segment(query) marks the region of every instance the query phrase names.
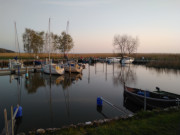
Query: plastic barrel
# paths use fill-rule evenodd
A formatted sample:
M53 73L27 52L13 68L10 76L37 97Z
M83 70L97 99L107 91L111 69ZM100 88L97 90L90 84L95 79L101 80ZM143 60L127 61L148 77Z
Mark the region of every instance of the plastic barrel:
M97 104L98 106L102 106L103 103L101 97L97 97Z
M19 108L15 118L23 117L22 116L22 107L20 105ZM14 107L13 112L14 114L16 110L17 108L18 107Z

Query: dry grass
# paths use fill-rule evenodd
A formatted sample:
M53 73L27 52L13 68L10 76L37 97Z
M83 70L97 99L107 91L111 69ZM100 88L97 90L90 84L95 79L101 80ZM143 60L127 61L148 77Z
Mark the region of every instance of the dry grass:
M118 56L118 54L108 53L83 53L81 54L68 54L68 57L71 58L75 58L84 57L82 58L91 57L100 57L104 58L107 57L111 57L115 56L114 57ZM17 53L0 53L0 58L3 59L7 59L12 58L18 55ZM20 53L20 58L27 59L32 59L36 57L36 54L31 53ZM63 58L64 55L62 54L58 54L52 53L51 56L51 58ZM47 58L48 56L48 54L46 53L41 53L37 54L38 55L40 59Z

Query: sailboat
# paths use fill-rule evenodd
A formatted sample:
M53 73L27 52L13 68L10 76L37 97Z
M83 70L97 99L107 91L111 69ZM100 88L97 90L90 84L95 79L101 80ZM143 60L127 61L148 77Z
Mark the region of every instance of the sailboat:
M65 65L64 63L64 68L66 72L80 73L82 73L83 67L77 63L73 61L68 61Z
M12 61L10 58L8 66L10 70L11 69L19 69L24 68L24 66L22 62L23 61L18 60L18 59L17 55ZM16 45L18 45L18 49L20 55L20 50L19 43L18 39L16 26L16 22L14 22L15 31L15 47L17 47Z
M44 73L51 74L55 74L60 75L64 74L65 71L63 66L61 66L57 64L52 63L52 60L50 60L50 17L49 19L49 39L48 37L49 41L49 62L44 65L43 68Z
M71 74L71 72L76 73L82 73L83 68L81 64L79 64L75 61L68 61L64 64L64 68L66 72L70 72ZM68 34L69 26L69 21L67 21L66 34ZM67 55L65 55L65 52L64 53L64 54L66 57Z

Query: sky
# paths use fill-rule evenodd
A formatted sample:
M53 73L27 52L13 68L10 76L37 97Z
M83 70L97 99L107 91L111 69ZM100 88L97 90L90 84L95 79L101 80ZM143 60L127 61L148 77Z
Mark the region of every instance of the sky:
M71 53L110 53L117 52L113 46L113 39L115 35L122 35L126 34L133 37L138 37L140 43L137 52L140 53L180 53L180 0L0 0L0 48L10 49L16 51L15 42L15 33L14 22L16 22L17 28L18 38L20 45L21 52L23 52L22 34L25 32L25 28L29 28L38 31L48 31L48 21L51 17L51 22L50 31L59 35L66 29L67 22L69 19L69 29L68 33L72 36L74 43L74 47Z

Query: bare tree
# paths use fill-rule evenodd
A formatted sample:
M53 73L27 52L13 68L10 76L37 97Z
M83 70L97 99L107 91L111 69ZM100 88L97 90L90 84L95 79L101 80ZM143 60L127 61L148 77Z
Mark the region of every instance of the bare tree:
M114 36L114 40L113 44L116 49L119 49L120 53L120 54L123 58L125 54L130 54L136 51L139 44L139 39L137 37L135 38L132 37L127 35L121 35L123 36L119 35L116 35Z

